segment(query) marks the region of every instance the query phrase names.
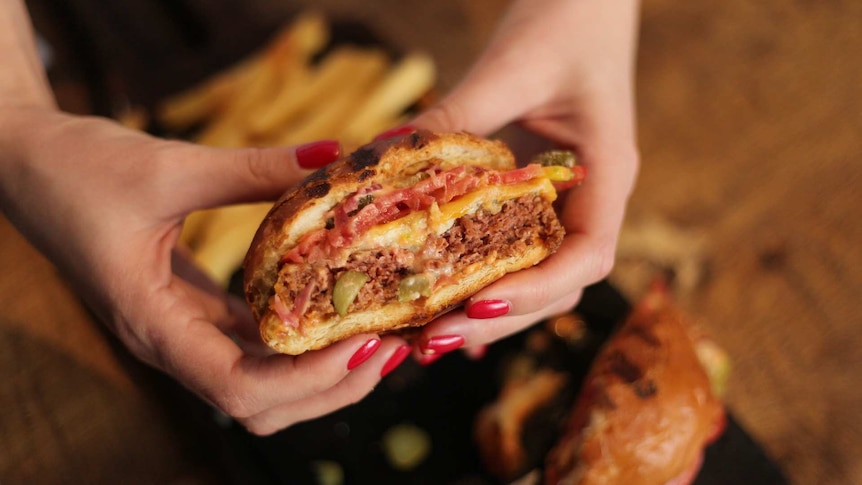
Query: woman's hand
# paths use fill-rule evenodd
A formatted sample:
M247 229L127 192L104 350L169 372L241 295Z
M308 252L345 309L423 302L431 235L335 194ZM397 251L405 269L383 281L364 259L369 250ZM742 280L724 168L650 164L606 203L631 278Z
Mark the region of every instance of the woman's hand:
M55 263L90 306L138 358L162 370L258 434L268 434L296 422L323 415L358 400L372 390L382 376L404 357L406 348L401 338L360 335L322 350L295 357L271 354L261 341L246 303L227 294L198 270L177 243L184 219L191 211L228 204L273 199L308 173L304 168L314 168L333 161L340 153L336 142L322 142L295 148L227 150L161 140L123 128L107 120L66 115L49 108L0 109L0 138L2 178L0 193L3 211L30 240Z
M558 252L538 266L507 276L473 296L462 311L448 313L425 327L418 345L428 360L460 346L475 347L497 340L552 314L568 310L578 302L582 288L605 277L612 268L618 234L629 195L633 189L639 161L636 145L633 91L633 71L638 7L634 0L607 2L599 0L522 0L515 3L482 57L458 87L435 107L411 123L417 127L446 131L466 130L486 136L512 122L554 146L573 149L587 169L587 178L583 185L561 195L562 203L561 220L568 234ZM521 151L513 139L515 153Z

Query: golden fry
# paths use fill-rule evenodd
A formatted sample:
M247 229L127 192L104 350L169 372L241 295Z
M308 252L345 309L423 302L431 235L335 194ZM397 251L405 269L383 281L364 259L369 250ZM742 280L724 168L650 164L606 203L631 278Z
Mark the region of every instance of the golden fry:
M205 229L214 210L202 210L193 212L187 216L183 224L183 228L179 239L180 243L193 250L196 248L196 243Z
M324 17L316 12L302 16L274 37L267 48L203 83L168 99L157 108L157 118L168 128L179 130L185 129L225 111L234 112L230 116L239 119L246 115L250 108L266 94L260 87L271 82L273 77L283 75L281 71L291 72L297 67L307 65L310 58L328 42L329 32ZM254 92L247 95L246 90L250 86L255 87Z
M435 69L433 61L429 56L422 54L412 54L407 56L391 69L384 80L361 106L343 132L346 139L363 142L368 140L367 136L368 126L378 126L383 122L397 117L401 114L426 92L432 88L435 81Z
M303 15L275 35L266 47L244 61L189 90L166 100L158 109L158 119L168 128L185 129L203 122L205 126L196 139L199 143L213 146L230 147L273 144L294 145L323 138L341 139L346 149L354 149L381 131L406 122L405 110L431 89L435 80L435 69L430 57L420 54L408 55L393 66L382 49L342 46L329 54L315 67L311 58L329 42L329 29L324 17L317 12ZM196 212L187 217L179 242L191 249L195 260L214 280L226 286L235 270L240 266L259 224L271 207L270 203L233 206Z
M325 46L329 40L330 34L325 17L319 12L306 12L275 36L265 51L264 56L282 61L288 58L298 57L307 63L308 59Z
M306 101L310 103L306 115L293 124L284 129L284 133L279 136L279 144L293 145L307 142L322 138L339 138L343 129L364 98L380 80L387 67L387 57L381 50L359 50L346 69L347 74L340 81L335 88L322 90L316 93L316 97L307 97Z
M143 108L139 106L126 106L116 117L117 122L123 126L138 131L145 131L149 122L149 113Z
M256 57L240 63L205 82L169 98L160 104L156 110L156 117L162 124L171 129L180 130L186 129L216 114L229 102L232 95L250 79L254 77L261 60Z
M194 242L193 248L194 260L212 279L226 286L232 274L241 264L257 229L263 219L272 206L272 203L257 203L232 206L210 210L204 227Z
M296 123L299 118L321 105L329 104L331 95L354 83L354 72L375 68L384 56L382 51L344 47L329 54L306 80L304 84L297 85L295 89L284 89L261 110L251 122L251 130L257 135L280 135L279 131L283 131L285 124ZM369 62L374 66L364 66Z

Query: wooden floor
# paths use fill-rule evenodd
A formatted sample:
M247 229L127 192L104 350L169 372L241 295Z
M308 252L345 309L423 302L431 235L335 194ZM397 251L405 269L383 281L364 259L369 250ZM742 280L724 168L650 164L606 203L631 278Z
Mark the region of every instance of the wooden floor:
M645 0L638 72L638 101L643 172L631 203L629 226L656 219L676 231L697 236L701 279L681 295L682 302L731 354L735 366L728 401L737 416L795 483L862 483L862 209L862 3L855 0L673 1ZM164 401L163 381L131 360L91 320L73 293L3 219L0 225L0 423L0 483L209 483L220 473L204 460L205 445ZM370 24L385 37L409 47L425 47L440 60L442 88L452 85L488 34L503 0L422 2L421 8L394 1L353 2L343 1L318 2ZM288 15L286 2L256 1L259 15Z

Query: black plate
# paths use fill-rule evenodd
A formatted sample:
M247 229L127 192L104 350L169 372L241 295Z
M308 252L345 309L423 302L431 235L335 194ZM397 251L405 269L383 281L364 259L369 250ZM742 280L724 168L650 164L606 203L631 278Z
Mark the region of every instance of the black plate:
M299 424L272 436L262 438L251 435L235 424L225 427L224 433L241 475L257 483L316 483L313 463L323 460L337 462L344 470L344 484L388 483L435 484L490 484L499 482L482 470L472 436L473 420L479 408L495 398L498 388L496 376L503 359L522 348L525 332L493 344L484 359L472 362L457 351L425 368L409 360L380 384L376 390L360 403L313 421ZM705 462L696 484L732 484L770 485L788 483L782 473L730 415L725 434L706 451ZM572 352L566 364L574 375L582 378L595 352L629 311L630 305L609 284L601 283L586 290L582 302L576 310L585 320L589 329L589 340L576 352ZM388 463L382 449L381 438L386 429L401 423L409 423L424 429L430 436L432 445L430 454L420 465L409 472L396 471Z

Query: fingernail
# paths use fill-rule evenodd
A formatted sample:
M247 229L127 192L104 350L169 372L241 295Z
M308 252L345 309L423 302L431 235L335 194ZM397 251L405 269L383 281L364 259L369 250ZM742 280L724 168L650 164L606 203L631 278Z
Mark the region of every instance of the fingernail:
M434 354L421 354L417 359L418 363L423 366L428 366L435 362L444 356L446 354L440 353Z
M435 336L420 344L420 349L423 354L444 354L457 349L464 345L465 341L464 337L460 335L444 335L442 336Z
M341 148L339 142L334 140L324 140L299 146L295 149L297 163L301 168L308 169L316 169L327 165L333 162L339 158L341 152Z
M398 136L405 135L415 132L416 128L412 126L408 125L403 125L383 132L374 137L373 141L377 141Z
M474 303L467 308L466 313L469 318L480 319L485 319L497 317L505 315L510 311L510 302L503 300L481 300Z
M369 359L378 349L381 343L380 339L370 339L361 347L355 352L348 362L347 367L349 371L354 369Z
M407 345L402 345L396 349L384 365L381 370L380 374L381 378L386 376L398 367L411 353L411 346Z

